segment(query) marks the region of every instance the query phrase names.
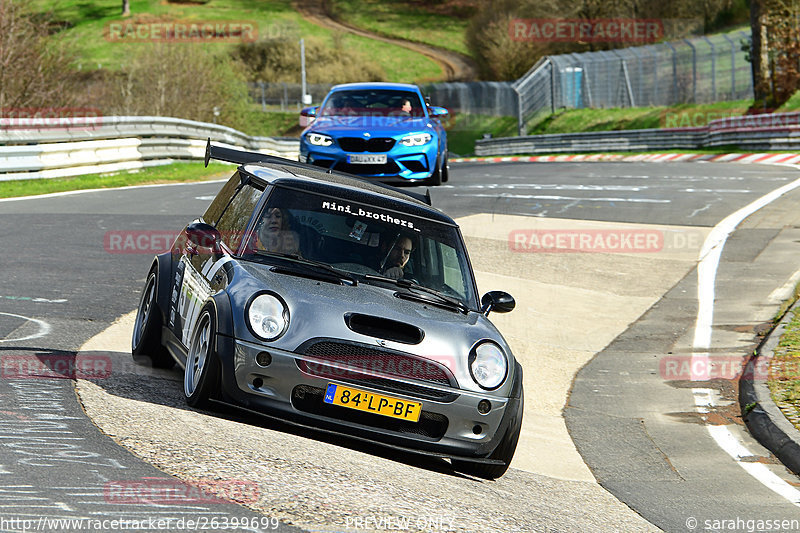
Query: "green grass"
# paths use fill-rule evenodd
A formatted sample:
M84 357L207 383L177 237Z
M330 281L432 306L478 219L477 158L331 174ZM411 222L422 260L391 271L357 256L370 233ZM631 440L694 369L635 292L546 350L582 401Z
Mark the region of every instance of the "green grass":
M785 112L800 111L800 91L796 91L790 99L779 108L778 112Z
M468 13L464 13L460 16L446 16L410 2L387 0L333 0L330 5L334 16L341 21L382 35L429 44L464 54L470 55L465 42L466 29L469 23Z
M794 311L791 320L787 323L769 366L769 374L767 383L772 398L784 414L794 425L800 429L800 313Z
M751 104L749 99L709 104L683 104L666 107L594 109L590 108L565 110L547 117L527 130L530 135L580 132L589 131L603 131L698 126L706 125L708 121L727 116L743 115Z
M541 120L528 128L528 135L571 133L575 132L665 128L703 126L711 120L726 117L744 115L752 104L752 100L736 100L704 104L680 104L671 106L653 107L597 109L591 108L562 110ZM775 112L787 112L800 111L800 90L782 106Z
M473 154L476 140L482 138L484 134L488 133L495 137L504 137L517 136L517 117L497 117L477 115L464 115L454 114L446 124L448 140L448 149L452 156L463 156Z
M37 195L68 191L91 189L123 187L133 185L200 181L212 179L229 177L235 167L231 165L213 162L205 169L202 162L179 162L168 165L148 168L135 172L123 172L112 174L96 174L65 178L18 180L0 182L0 197L6 198Z
M98 0L90 3L82 0L31 0L28 4L29 10L40 13L52 13L55 20L66 22L70 28L57 34L55 38L66 41L78 55L80 68L86 70L100 68L119 69L133 56L133 52L151 44L139 42L123 42L108 40L107 35L108 25L113 22L135 21L162 22L179 20L184 21L251 21L257 26L259 37L282 38L297 40L299 56L299 38L316 37L333 47L335 32L308 23L292 8L290 0L214 0L205 4L176 4L153 0L131 0L131 18L121 18L121 2L117 0ZM403 82L423 82L442 78L443 74L441 67L425 56L402 47L347 34L340 37L344 46L368 52L371 59L385 71L388 81ZM177 46L202 46L211 53L228 52L235 44L202 42L181 44Z
M237 125L236 129L252 136L279 137L298 137L302 129L299 125L299 111L271 111L263 112L259 104L255 104L250 108L253 110L244 117L244 121Z

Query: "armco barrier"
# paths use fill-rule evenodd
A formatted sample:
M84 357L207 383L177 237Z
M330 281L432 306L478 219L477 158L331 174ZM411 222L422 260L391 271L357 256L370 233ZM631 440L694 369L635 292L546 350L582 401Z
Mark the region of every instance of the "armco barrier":
M682 149L692 150L734 146L741 150L752 151L779 150L800 150L800 112L754 115L713 120L707 126L684 128L629 130L539 135L477 140L475 146L476 156L527 154L566 153L627 151L636 152Z
M296 159L299 151L299 141L250 136L228 127L193 121L163 117L78 117L55 121L47 119L16 119L0 118L0 180L62 177L133 169L169 163L175 160L203 160L207 138L221 145Z

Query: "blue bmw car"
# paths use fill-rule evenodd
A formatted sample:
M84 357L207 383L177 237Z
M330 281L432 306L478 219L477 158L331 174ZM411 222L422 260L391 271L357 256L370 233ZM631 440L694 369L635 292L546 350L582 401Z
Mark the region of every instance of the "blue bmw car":
M428 105L417 85L373 82L345 84L334 86L321 105L304 109L301 114L310 124L303 132L300 139L300 161L322 167L378 180L383 182L436 185L448 180L449 171L446 132L442 124L448 114L447 109Z

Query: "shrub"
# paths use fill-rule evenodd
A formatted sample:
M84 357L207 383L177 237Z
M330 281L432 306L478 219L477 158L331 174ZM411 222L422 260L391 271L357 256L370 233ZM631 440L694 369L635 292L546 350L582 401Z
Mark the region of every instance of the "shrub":
M306 69L307 83L342 83L360 81L385 81L385 72L366 55L359 51L345 46L345 38L339 33L335 33L332 46L314 38L305 39ZM232 53L234 58L244 65L248 80L253 81L298 83L301 78L301 63L300 46L297 39L272 38L237 45Z
M226 55L216 56L201 48L187 43L174 44L156 44L142 47L139 53L119 72L106 74L105 93L104 97L106 114L129 115L150 115L176 117L207 122L215 122L235 127L248 108L249 99L243 73ZM219 116L213 114L216 106Z
M49 21L44 17L36 17L24 11L21 3L14 0L0 0L0 109L19 108L66 107L74 104L77 79L70 67L72 57L64 45L48 41Z

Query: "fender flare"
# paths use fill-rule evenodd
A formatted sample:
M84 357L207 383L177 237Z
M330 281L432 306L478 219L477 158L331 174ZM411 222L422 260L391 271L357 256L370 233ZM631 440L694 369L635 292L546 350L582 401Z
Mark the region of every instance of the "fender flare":
M155 256L150 269L157 268L156 306L158 310L161 314L163 326L167 324L167 311L170 307L170 290L173 281L172 254L168 252Z
M216 353L219 359L221 375L220 380L222 397L226 397L225 390L236 390L236 383L234 365L236 345L234 331L234 320L230 297L226 291L221 291L211 296L209 302L216 308L217 333L215 337Z

